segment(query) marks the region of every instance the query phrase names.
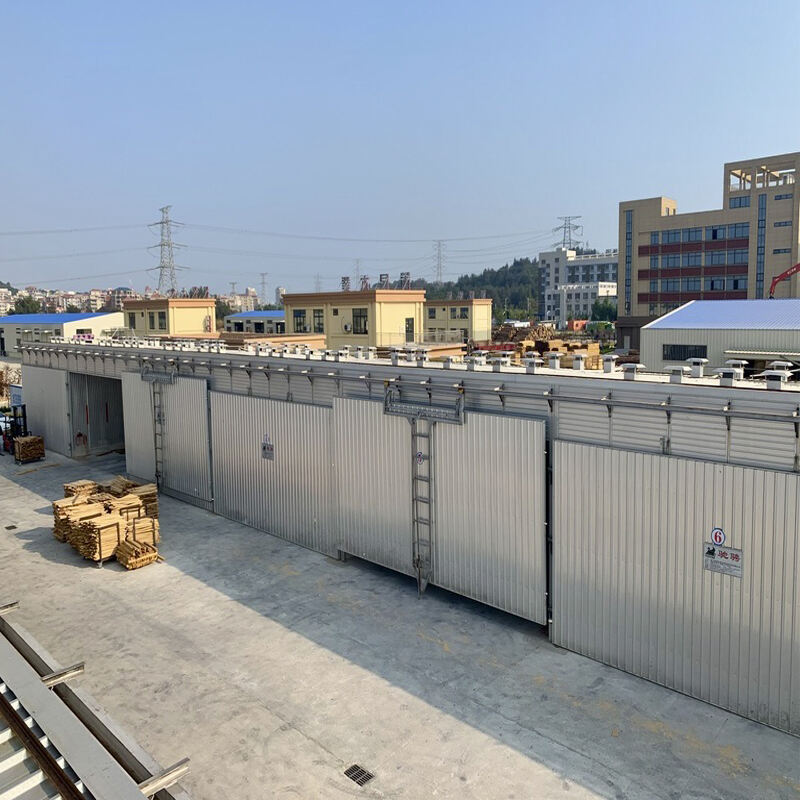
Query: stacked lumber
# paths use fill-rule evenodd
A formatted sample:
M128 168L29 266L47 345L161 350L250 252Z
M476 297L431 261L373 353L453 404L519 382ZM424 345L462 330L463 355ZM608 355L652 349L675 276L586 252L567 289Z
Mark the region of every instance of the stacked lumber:
M121 497L127 494L130 490L138 485L137 483L121 475L117 475L107 483L103 485L104 490L116 497Z
M104 503L105 509L111 514L119 515L125 518L126 522L144 515L144 511L143 504L140 498L131 494L127 494L119 498L112 498Z
M81 555L85 558L97 561L105 560L113 556L118 545L125 538L127 522L122 516L111 514L103 514L94 518L86 519L74 526L71 533L70 542Z
M160 540L159 524L157 520L149 517L140 517L129 520L127 527L127 539L139 542L146 542L156 546Z
M17 462L22 463L26 463L38 460L45 457L45 452L44 439L39 436L27 436L23 437L14 437L14 457Z
M63 485L64 493L64 498L83 493L86 494L90 494L98 489L98 484L91 480L78 480Z
M91 494L89 494L87 498L89 503L101 503L105 505L106 502L110 500L115 500L114 496L106 492L98 491Z
M143 503L145 516L158 519L158 497L156 484L152 483L148 483L131 489L129 494L139 497Z
M147 565L157 560L159 556L156 548L152 545L145 542L135 541L128 539L120 542L116 549L116 555L118 562L127 569L136 569Z
M54 502L54 527L53 532L56 539L60 541L67 541L71 543L77 525L88 519L99 517L105 513L104 507L100 504L88 504L82 496L77 496Z

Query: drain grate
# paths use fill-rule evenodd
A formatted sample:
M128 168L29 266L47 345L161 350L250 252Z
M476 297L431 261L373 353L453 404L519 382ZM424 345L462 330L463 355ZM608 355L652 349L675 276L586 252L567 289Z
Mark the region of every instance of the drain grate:
M9 525L5 526L5 529L8 530L13 530L17 529L17 526L12 524L13 525Z
M343 774L360 786L363 786L375 777L374 774L368 771L356 764L349 766L344 772Z

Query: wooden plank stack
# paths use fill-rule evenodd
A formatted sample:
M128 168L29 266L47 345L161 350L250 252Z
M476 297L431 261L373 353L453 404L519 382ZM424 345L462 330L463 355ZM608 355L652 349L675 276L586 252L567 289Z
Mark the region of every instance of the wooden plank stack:
M61 506L56 505L62 501L54 501L54 527L53 532L56 539L71 542L76 526L85 520L99 517L106 513L102 504L88 504L82 496L77 498L64 498L72 503Z
M100 516L85 520L74 526L70 538L70 542L83 557L95 561L102 561L112 557L119 543L125 539L127 523L123 516L112 514L103 514Z
M79 480L73 482L64 484L63 486L65 498L79 494L90 494L98 489L98 484L91 480Z
M27 463L45 458L45 452L44 439L39 436L26 436L24 437L14 437L14 459L19 463Z
M103 491L106 491L116 497L121 497L129 492L133 488L137 486L136 482L130 480L124 476L118 474L107 483L102 484Z
M131 494L127 494L119 498L112 498L104 503L106 510L111 514L116 514L122 516L128 521L132 519L144 516L144 509L143 504L140 498Z
M120 564L129 570L140 568L157 560L159 556L157 550L153 545L143 542L126 539L119 544L116 549L116 557Z
M152 483L148 483L131 489L129 494L134 495L140 498L144 506L144 510L145 516L158 519L158 497L156 484Z
M140 517L129 520L127 527L127 539L139 542L146 542L155 546L160 542L159 524L157 520L147 517Z

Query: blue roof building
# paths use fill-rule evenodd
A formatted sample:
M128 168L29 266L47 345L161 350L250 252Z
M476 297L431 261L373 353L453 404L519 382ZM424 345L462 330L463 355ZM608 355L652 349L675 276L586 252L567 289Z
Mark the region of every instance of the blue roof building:
M102 312L90 313L42 313L9 315L0 317L0 355L14 357L19 355L18 347L24 342L41 342L50 340L54 336L62 336L68 339L75 337L88 339L98 337L105 331L116 328L121 328L123 324L123 316L121 312Z

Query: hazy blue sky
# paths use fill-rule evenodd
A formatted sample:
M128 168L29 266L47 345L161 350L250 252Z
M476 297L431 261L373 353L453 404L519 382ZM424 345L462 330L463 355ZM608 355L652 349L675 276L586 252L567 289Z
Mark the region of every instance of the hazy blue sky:
M557 224L557 215L581 213L590 245L616 247L618 201L667 193L684 211L720 205L723 161L800 149L800 60L797 53L800 5L796 0L646 3L550 2L337 2L267 2L5 3L0 14L0 231L136 224L157 220L159 206L172 203L174 217L187 223L334 237L428 239L529 232L521 236L447 244L446 273L455 274L501 264L514 255L534 255L555 237L542 233ZM191 246L178 254L178 262L194 269L180 280L225 289L229 280L256 286L258 271L269 271L268 285L311 290L317 271L328 289L361 258L363 272L432 276L431 243L387 244L286 239L184 228L175 237ZM0 277L21 285L33 280L72 288L129 284L141 289L150 278L142 270L156 264L153 233L144 228L62 235L0 236ZM44 256L123 249L127 252L48 259ZM117 272L125 275L67 280Z

